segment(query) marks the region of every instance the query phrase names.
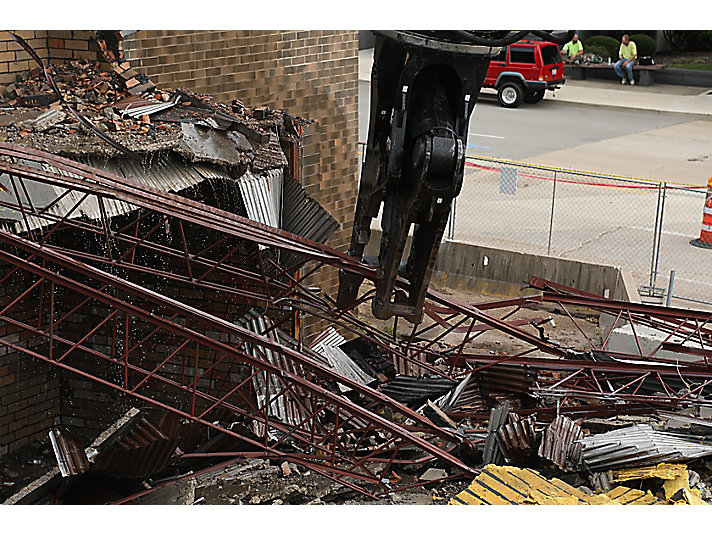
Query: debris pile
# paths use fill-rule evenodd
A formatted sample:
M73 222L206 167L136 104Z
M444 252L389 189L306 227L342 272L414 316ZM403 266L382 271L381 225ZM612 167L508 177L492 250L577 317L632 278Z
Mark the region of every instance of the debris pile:
M160 166L135 168L124 160L93 164L30 148L33 141L52 146L52 136L85 136L86 157L114 148L80 132L74 107L63 117L55 102L5 110L4 130L14 143L0 142L0 275L10 282L0 319L9 331L0 340L8 353L96 384L109 391L97 402L128 411L93 441L59 425L38 448L54 458L49 472L2 474L0 492L11 503L158 502L159 496L191 504L206 502L300 504L371 500L401 502L413 494L437 503L623 504L704 503L711 500L712 413L711 312L614 301L534 277L522 297L471 303L430 289L422 322L405 329L360 315L375 296L366 283L355 305L343 310L308 277L326 266L374 281L381 275L374 268L324 244L334 221L298 190L268 173L253 182L253 171L283 169L282 135L298 135L298 123L281 112L215 104L209 98L179 90L166 95L131 73L93 76L93 66L68 66L65 96L115 136L136 136L128 151L162 142L172 152ZM207 183L215 196L242 199L244 214L177 193L198 183ZM11 100L47 94L39 79L29 77L11 90ZM303 324L325 324L316 340L302 335ZM76 137L65 150L78 160L83 147ZM396 292L406 300L409 284L400 280ZM173 157L189 160L193 166L177 166ZM644 339L648 328L664 334ZM176 138L153 140L157 131Z
M15 37L35 59L39 67L17 74L17 81L0 90L0 140L78 159L90 155L112 157L122 154L145 154L174 150L192 161L207 161L243 171L249 167L259 170L277 167L286 163L279 142L288 139L296 142L309 121L263 107L248 108L236 99L229 105L214 102L211 96L182 90L166 91L156 87L145 75L137 72L125 61L104 50L112 70L106 70L107 62L75 60L45 66L27 43Z

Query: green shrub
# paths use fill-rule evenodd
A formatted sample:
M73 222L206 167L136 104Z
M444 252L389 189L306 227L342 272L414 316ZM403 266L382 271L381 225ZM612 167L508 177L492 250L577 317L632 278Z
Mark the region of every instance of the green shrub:
M613 61L618 57L616 56L612 56L607 48L599 45L585 46L584 51L585 54L595 54L601 57L604 62L608 60L606 59L610 56Z
M657 49L656 43L654 39L644 34L634 34L629 36L631 41L635 42L637 48L637 52L638 58L645 57L651 57L655 56Z
M712 50L712 31L708 30L665 30L663 34L670 48L675 52L686 51L692 52L697 51L708 51Z
M590 47L603 48L607 51L606 54L598 54L604 57L609 56L614 59L618 59L618 52L620 44L617 40L611 37L598 35L588 38L584 43L584 52L589 52Z

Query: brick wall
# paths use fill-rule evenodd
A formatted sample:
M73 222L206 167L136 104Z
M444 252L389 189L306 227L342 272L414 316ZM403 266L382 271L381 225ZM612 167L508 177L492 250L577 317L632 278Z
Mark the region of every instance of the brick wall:
M56 372L50 365L39 360L35 360L15 348L0 343L0 456L13 452L39 438L45 437L47 432L59 414L59 383ZM0 284L0 309L11 305L6 313L16 321L37 325L37 313L42 293L46 296L49 284L45 284L44 293L39 285L14 305L13 301L36 281L21 273L16 273ZM44 337L30 335L12 323L0 324L0 341L45 354L49 345ZM10 270L6 267L1 274L0 278L4 278Z
M88 30L18 30L13 32L26 41L37 53L45 63L55 63L73 59L100 60L98 45L92 39L96 32ZM0 85L6 86L16 81L17 73L27 71L38 66L23 48L13 40L9 33L2 31L0 35Z
M161 89L186 88L196 92L209 93L218 101L227 102L238 99L248 106L264 105L317 121L307 129L302 149L301 180L309 193L324 206L342 226L328 243L344 251L348 246L357 191L357 104L358 36L357 31L284 31L245 30L241 31L140 31L123 42L127 57L138 70L146 74ZM63 423L92 434L124 408L126 399L119 399L106 387L55 369L39 360L0 348L0 457L44 435L62 411ZM91 39L94 32L83 30L37 30L15 32L29 42L45 62L58 62L70 59L97 59L98 48ZM17 73L36 67L25 51L5 33L0 33L0 86L15 82ZM312 281L335 296L338 280L335 269L325 269ZM16 289L5 283L0 289L0 303ZM27 339L27 343L41 352L42 337ZM28 306L37 305L38 296L24 300ZM315 324L306 324L304 329L307 335L315 330ZM0 338L18 333L0 329Z
M237 99L247 106L265 105L319 122L307 129L302 154L302 182L310 194L324 206L341 225L328 244L345 251L348 247L358 187L357 179L358 91L358 31L288 31L252 30L230 31L156 31L139 31L124 41L125 56L136 69L147 74L157 86L163 88L185 88L197 92L210 93L217 101L228 102ZM339 277L335 269L324 269L312 281L335 297ZM308 334L314 331L313 325L306 324L304 330Z
M0 85L8 85L16 81L16 74L30 69L36 67L35 63L21 46L13 40L9 33L2 31L0 34ZM48 60L47 41L47 30L19 30L13 32L27 41L44 61Z

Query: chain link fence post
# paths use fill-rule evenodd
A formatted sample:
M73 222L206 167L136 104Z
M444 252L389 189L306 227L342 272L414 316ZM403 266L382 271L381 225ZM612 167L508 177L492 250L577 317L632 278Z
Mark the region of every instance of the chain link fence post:
M457 209L457 196L452 201L450 213L448 223L448 233L447 237L450 241L454 239L455 231L455 221Z
M663 181L662 188L662 197L660 209L660 220L657 241L657 246L654 255L655 260L652 275L651 273L652 281L651 287L654 294L657 287L657 279L660 256L660 251L663 228L663 220L665 209L665 204L667 192L667 183Z
M554 213L556 194L557 176L557 172L555 169L554 174L553 185L551 206L550 215L550 219L548 239L547 255L551 255L551 248L553 228Z

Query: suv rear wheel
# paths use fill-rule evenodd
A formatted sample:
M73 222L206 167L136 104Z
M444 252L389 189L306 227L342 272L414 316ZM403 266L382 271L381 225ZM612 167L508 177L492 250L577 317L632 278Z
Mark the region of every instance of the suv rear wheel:
M498 91L498 100L501 105L508 108L515 108L519 106L523 97L523 91L521 85L515 82L505 82L500 87Z
M530 91L524 96L524 102L532 104L538 103L542 100L544 96L545 90L541 89L540 90Z

